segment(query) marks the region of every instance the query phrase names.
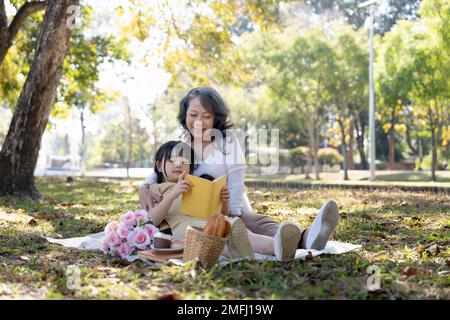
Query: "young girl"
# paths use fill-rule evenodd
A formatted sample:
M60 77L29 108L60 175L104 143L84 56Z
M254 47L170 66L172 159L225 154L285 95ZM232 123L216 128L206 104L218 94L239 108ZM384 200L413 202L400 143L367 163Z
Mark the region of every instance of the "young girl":
M181 240L185 239L186 230L189 225L203 229L208 221L206 220L185 215L180 212L181 200L182 193L191 191L192 183L184 179L185 174L194 172L190 160L191 150L189 146L180 141L168 141L160 147L155 156L155 165L154 169L157 176L157 183L150 185L151 192L162 197L161 201L155 206L147 209L154 226L159 226L164 220L169 225L173 240ZM295 224L288 222L282 223L273 238L253 233L246 229L245 225L240 218L225 217L231 222L231 232L228 238L227 247L224 254L233 257L254 257L254 252L274 255L280 260L287 260L293 258L301 237L301 231ZM222 213L228 216L230 194L225 186L221 191L220 196L223 202Z

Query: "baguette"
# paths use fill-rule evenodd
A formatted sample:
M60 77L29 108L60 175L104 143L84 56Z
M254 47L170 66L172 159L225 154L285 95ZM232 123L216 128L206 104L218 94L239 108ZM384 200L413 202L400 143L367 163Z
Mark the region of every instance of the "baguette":
M220 213L216 213L210 217L205 227L203 232L206 234L221 237L225 237L229 234L231 227L228 221L225 220L224 216Z

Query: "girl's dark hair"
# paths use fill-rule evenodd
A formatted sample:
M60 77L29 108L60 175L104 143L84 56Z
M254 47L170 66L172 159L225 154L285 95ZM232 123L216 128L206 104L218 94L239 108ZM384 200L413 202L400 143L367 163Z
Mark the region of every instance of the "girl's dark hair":
M211 181L215 180L215 178L208 174L203 174L198 177L200 177L208 180Z
M214 118L214 123L212 127L222 132L224 138L226 135L226 130L232 127L232 124L227 120L229 113L229 109L225 102L217 91L209 87L198 87L190 90L186 95L181 101L179 105L178 121L183 127L191 136L191 140L193 139L192 135L187 128L186 123L187 112L189 105L190 101L194 98L198 97L202 105L206 110L212 114Z
M157 151L155 155L154 162L154 171L157 176L157 183L161 183L165 181L164 175L167 175L165 171L165 160L169 159L174 153L180 156L187 158L190 162L190 166L189 173L192 174L195 167L193 163L194 156L194 152L192 148L184 142L178 141L168 141L160 146ZM162 165L162 169L164 173L158 170L157 165L158 160Z

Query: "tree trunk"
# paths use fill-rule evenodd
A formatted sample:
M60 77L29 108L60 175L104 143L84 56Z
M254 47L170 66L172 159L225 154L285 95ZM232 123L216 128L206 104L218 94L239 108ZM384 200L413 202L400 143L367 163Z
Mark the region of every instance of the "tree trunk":
M127 178L130 178L129 171L132 160L132 127L131 110L128 99L127 100L127 106L126 104L127 112L127 142L128 146L127 147L126 162L126 166Z
M388 137L389 151L389 169L391 170L395 170L395 132L393 127L391 125L391 129L390 127Z
M392 111L391 116L391 121L388 135L389 161L389 169L394 171L395 167L395 107Z
M432 157L431 176L431 180L433 181L437 181L436 176L437 155L437 150L436 135L436 131L434 127L431 128L432 138Z
M367 156L366 158L364 147L364 142L365 126L362 122L360 126L359 127L358 122L356 122L357 140L357 146L361 161L361 169L363 170L367 170L369 166L368 165Z
M319 163L318 153L319 145L318 146L319 137L318 135L319 129L318 129L316 124L314 124L314 142L313 146L314 146L313 152L315 172L316 180L320 180L319 169L320 164Z
M78 4L79 0L50 0L42 24L37 45L30 70L19 98L8 133L0 153L0 195L15 195L36 198L40 196L35 186L34 173L40 147L42 136L46 127L55 96L56 89L60 79L64 58L67 53L71 31L68 20L73 17L67 13L69 6Z
M349 139L348 158L348 169L350 170L354 170L354 155L353 157L354 149L354 122L353 117L350 122L349 131L349 135L350 139Z
M341 142L343 154L343 158L344 158L343 162L344 176L344 180L349 180L348 173L348 162L347 145L345 137L345 124L343 120L344 119L339 119L338 122L339 125L341 130Z
M80 156L80 158L81 176L84 177L86 168L85 163L86 149L85 132L86 126L85 128L84 112L85 108L83 106L80 110L81 134L82 133Z

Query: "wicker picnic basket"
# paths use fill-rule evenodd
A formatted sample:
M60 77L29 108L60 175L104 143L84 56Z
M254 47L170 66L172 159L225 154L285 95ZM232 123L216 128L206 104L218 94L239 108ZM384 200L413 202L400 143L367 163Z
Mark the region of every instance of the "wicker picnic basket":
M227 241L227 238L206 234L199 228L188 226L186 232L185 249L184 247L183 261L185 262L197 259L199 263L206 267L210 267L216 263L219 257L222 252Z

